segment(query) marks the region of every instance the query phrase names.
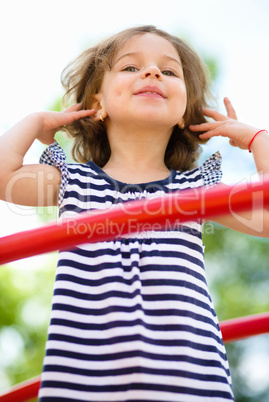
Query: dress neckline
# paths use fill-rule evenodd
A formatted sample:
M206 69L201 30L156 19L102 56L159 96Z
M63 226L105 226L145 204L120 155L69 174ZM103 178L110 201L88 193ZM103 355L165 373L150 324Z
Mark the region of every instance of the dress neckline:
M125 183L115 179L110 176L101 168L92 161L90 161L86 164L88 165L100 176L105 180L111 184L121 189L125 189L129 191L131 191L135 190L139 192L140 192L146 189L148 190L151 189L155 191L156 191L156 187L160 188L170 183L174 180L176 174L176 170L170 169L170 174L164 179L154 181L150 182L140 183L133 184L135 183Z

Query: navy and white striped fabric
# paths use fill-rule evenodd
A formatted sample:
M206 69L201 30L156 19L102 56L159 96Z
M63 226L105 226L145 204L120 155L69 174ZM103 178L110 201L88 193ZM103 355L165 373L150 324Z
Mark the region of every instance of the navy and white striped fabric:
M40 402L83 401L158 401L169 402L222 401L233 400L229 369L218 323L205 278L202 235L202 224L195 222L187 224L147 231L104 242L83 244L71 250L60 252L56 277L50 326L39 398ZM184 172L172 171L167 179L152 183L129 185L113 180L92 162L81 164L58 165L62 170L62 197L60 201L61 218L71 217L85 210L111 208L118 203L137 199L161 196L172 191L214 185L221 180L221 157L217 152L205 162L200 169ZM60 147L55 143L44 152L41 161L55 165L62 151ZM107 230L99 227L95 230Z

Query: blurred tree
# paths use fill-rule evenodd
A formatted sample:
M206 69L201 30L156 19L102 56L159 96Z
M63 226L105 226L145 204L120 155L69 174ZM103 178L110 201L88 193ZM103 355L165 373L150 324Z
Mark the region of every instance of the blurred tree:
M220 321L232 318L261 313L269 311L269 240L245 235L211 223L206 223L204 229L204 242L206 246L205 253L207 275L209 286L217 314ZM267 402L269 394L269 335L264 335L251 338L226 345L227 353L233 381L233 388L237 402ZM259 356L250 352L255 349L262 339L265 346ZM260 362L258 370L256 364ZM263 364L266 360L267 364Z
M46 267L41 267L33 269L18 269L11 265L1 266L0 273L0 385L0 390L12 384L15 384L40 374L42 367L49 320L49 314L53 287L53 283L56 261L56 255L51 254L51 258L44 260L49 262Z

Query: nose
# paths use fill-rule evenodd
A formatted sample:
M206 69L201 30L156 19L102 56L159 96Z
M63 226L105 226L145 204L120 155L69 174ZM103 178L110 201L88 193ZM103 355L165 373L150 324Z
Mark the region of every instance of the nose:
M153 65L146 68L142 73L143 78L149 78L147 77L160 79L162 76L162 75L158 67Z

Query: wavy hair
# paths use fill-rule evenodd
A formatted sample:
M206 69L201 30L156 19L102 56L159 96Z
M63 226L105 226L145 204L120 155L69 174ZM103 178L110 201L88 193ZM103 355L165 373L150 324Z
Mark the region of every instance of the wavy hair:
M195 167L195 163L200 152L200 144L206 142L199 139L199 133L193 133L187 128L191 124L198 124L206 122L202 109L207 106L207 101L210 97L208 74L205 66L197 54L184 41L153 26L149 25L126 29L84 51L63 70L61 78L62 84L66 91L63 101L82 103L82 109L91 108L95 96L100 90L105 72L111 69L114 56L121 46L129 39L137 35L142 35L148 33L154 34L166 39L174 46L181 60L187 93L187 107L183 117L185 128L181 129L178 125L174 126L165 154L165 164L170 169L185 171ZM103 167L109 160L111 153L104 122L96 121L91 118L85 118L76 121L64 128L74 139L72 155L75 161L85 163L92 159L99 167Z

